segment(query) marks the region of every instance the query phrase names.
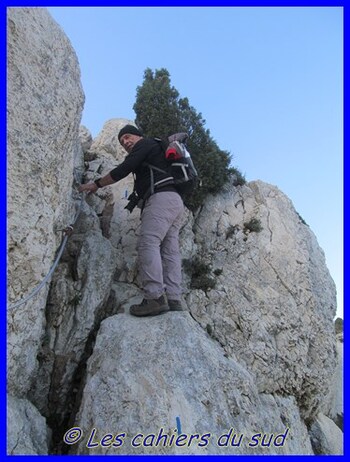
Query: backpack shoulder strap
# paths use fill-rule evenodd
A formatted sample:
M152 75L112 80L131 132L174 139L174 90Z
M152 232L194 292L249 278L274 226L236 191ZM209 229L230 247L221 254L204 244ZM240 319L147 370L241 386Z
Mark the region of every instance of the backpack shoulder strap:
M169 176L163 179L158 181L155 184L154 177L154 170L159 172L161 173L168 174L168 172L153 165L149 163L143 161L142 165L147 166L149 167L150 171L151 182L150 191L150 195L153 195L155 191L155 188L160 186L164 184L172 184L174 183L174 179L173 177L169 175Z
M159 171L157 172L164 173L168 173L168 172L155 166L154 165L147 162L143 162L142 164L143 166L147 166L152 170Z
M168 147L169 143L162 139L158 137L154 137L156 138L153 138L161 147L164 153L165 153Z

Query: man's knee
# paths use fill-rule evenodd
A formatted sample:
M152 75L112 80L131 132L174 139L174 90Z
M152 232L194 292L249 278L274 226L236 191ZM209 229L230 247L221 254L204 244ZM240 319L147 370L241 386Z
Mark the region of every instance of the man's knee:
M139 237L137 245L137 248L139 251L142 250L156 249L160 248L162 241L161 237L153 234L144 234Z

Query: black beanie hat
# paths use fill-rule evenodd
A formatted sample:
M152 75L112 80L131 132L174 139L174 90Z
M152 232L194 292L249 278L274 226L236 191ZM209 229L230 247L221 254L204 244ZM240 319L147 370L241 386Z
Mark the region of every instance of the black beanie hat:
M120 142L121 137L125 134L131 134L141 136L143 136L140 130L136 127L132 125L128 124L121 129L118 135L118 139Z

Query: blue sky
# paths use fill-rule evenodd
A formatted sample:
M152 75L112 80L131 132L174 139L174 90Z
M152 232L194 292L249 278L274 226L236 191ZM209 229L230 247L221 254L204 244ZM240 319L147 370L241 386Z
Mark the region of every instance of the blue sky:
M78 56L86 99L82 122L95 137L108 119L120 117L134 119L133 107L137 86L142 84L144 70L148 67L154 70L165 67L170 72L172 85L202 114L213 137L221 148L231 152L234 166L244 173L248 181L259 179L277 186L291 199L296 209L312 229L325 253L328 267L337 286L338 296L338 316L343 317L343 10L338 7L66 7L49 7L49 11L68 36Z

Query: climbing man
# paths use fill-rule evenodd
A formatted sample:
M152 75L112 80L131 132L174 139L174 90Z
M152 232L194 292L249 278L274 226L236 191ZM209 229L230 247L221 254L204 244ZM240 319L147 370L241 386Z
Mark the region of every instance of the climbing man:
M135 316L143 316L156 315L169 311L182 311L181 296L181 259L179 247L179 232L181 225L184 208L183 202L173 183L172 178L166 173L167 165L161 144L153 139L144 137L141 131L133 125L125 125L118 134L118 140L128 153L123 162L103 177L95 181L80 185L79 192L95 193L98 189L119 181L131 173L135 175L135 190L127 207L131 211L141 199L142 205L140 234L138 240L137 248L138 254L139 274L144 294L144 299L140 304L131 306L130 313ZM152 171L146 163L156 167Z

